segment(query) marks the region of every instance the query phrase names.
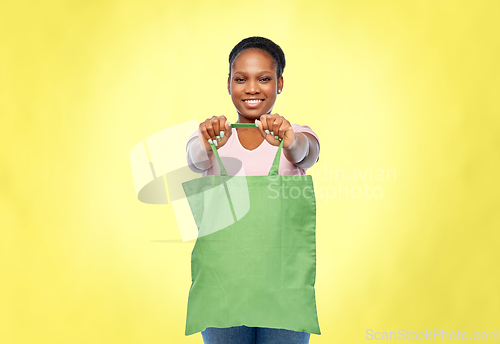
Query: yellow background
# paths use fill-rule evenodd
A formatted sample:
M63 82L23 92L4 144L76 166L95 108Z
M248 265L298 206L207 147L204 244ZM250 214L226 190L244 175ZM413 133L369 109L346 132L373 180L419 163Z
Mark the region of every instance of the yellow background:
M286 55L283 93L278 96L275 111L294 123L310 126L321 139L320 161L309 173L335 170L396 170L396 177L380 181L357 178L353 181L315 177L317 192L342 185L352 188L367 186L383 188L383 198L317 196L317 306L322 335L311 335L311 343L357 343L366 341L366 330L382 331L441 329L450 332L500 331L498 178L500 165L499 44L499 1L274 1L270 2L54 1L3 1L0 12L1 214L0 267L0 343L202 343L201 335L183 336L190 279L190 257L193 243L166 242L181 239L171 206L143 204L137 200L132 180L129 154L133 146L149 135L182 122L224 114L234 122L238 117L226 89L229 51L243 38L254 35L269 37L282 47ZM172 142L172 149L185 149L185 142Z

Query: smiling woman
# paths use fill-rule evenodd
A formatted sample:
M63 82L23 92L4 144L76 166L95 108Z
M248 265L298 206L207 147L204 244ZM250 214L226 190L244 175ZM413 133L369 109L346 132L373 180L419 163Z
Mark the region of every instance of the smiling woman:
M280 168L281 174L303 174L319 160L320 140L308 125L292 124L281 115L271 114L278 95L282 92L284 83L283 74L286 62L284 53L280 47L270 40L262 37L249 37L238 43L232 50L229 56L229 73L226 86L238 114L238 123L256 123L256 128L231 128L229 120L224 116L214 116L201 123L198 130L190 136L186 147L188 164L192 170L205 176L219 173L220 169L210 147L210 142L215 142L221 157L236 157L243 161L243 170L254 175L266 175L272 162L270 158L275 154L280 141L284 140Z
M311 177L305 172L319 160L319 138L309 126L290 123L286 118L272 111L278 96L283 90L283 73L285 65L285 56L281 48L269 39L261 37L249 37L238 43L229 54L229 72L227 88L238 115L237 125L232 125L224 115L206 119L190 137L186 147L188 164L193 171L214 176L207 181L207 187L214 188L215 175L225 180L229 176L248 176L247 182L251 208L270 221L254 227L251 213L233 224L209 235L198 237L192 256L193 281L190 293L186 326L186 336L200 331L205 343L232 343L237 337L238 343L309 343L310 333L320 334L314 292L315 268L315 203ZM289 186L290 196L275 197L279 186L274 189L258 189L271 180L282 186ZM196 195L205 193L202 177L184 188ZM215 234L224 243L230 237L230 242L242 243L233 247L219 246L212 240ZM295 175L297 181L290 181L282 175ZM218 198L213 209L223 209L223 204L218 205ZM231 200L237 203L238 194L231 194ZM289 239L282 239L282 231L286 231ZM267 201L270 205L259 211ZM220 218L224 214L213 214Z

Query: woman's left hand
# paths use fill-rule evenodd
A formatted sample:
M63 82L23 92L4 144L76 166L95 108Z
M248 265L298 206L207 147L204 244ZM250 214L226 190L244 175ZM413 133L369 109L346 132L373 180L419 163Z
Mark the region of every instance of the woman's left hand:
M292 127L289 121L283 117L278 114L265 114L260 117L260 120L256 120L257 126L258 124L258 129L261 134L270 144L275 146L279 146L281 142L280 139L283 139L283 148L286 148L292 145L295 139L295 135Z

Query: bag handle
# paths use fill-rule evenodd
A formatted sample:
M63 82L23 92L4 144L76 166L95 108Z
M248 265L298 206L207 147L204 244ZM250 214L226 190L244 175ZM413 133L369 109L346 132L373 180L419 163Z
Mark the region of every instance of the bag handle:
M278 175L279 171L280 158L284 140L281 140L279 147L274 160L272 166L268 175L270 176L274 176ZM227 176L227 172L218 154L216 146L212 143L209 143L218 161L220 168L221 176ZM256 127L255 123L235 123L230 126L233 128L249 128Z

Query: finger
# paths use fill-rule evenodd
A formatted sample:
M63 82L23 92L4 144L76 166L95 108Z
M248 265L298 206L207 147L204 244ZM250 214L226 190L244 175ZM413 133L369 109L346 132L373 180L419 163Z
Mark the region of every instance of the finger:
M232 128L230 124L229 120L226 120L228 119L224 117L225 121L224 126L225 130L224 131L224 137L228 139L231 136L232 132Z
M264 130L263 127L263 122L260 120L258 120L256 121L258 130L263 138L265 138L267 135ZM261 117L262 119L262 116Z
M262 121L263 125L263 129L268 135L272 130L272 126L271 128L273 115L268 114L261 116L263 117Z
M285 119L283 119L283 121L279 129L278 137L283 138L285 137L285 134L288 130L292 129L291 125L289 121Z
M201 143L205 150L211 150L210 143L209 145L208 139L210 138L206 130L205 124L203 122L198 129L199 137Z
M220 141L226 136L227 130L225 126L226 126L227 120L225 116L223 115L222 115L218 117L219 121L219 132L218 136L219 136L218 140Z
M207 119L205 122L205 124L209 138L214 144L216 146L217 146L217 142L213 128L212 119Z
M204 140L209 141L207 140L211 138L209 133L208 132L205 121L202 123L201 123L199 128L200 132L202 135Z
M278 115L277 115L273 123L272 127L274 135L274 137L275 137L279 135L279 130L283 121L284 118Z
M276 119L280 116L276 114L272 114L270 120L268 120L268 128L270 132L270 135L274 137L276 135L277 131L275 127L274 126Z
M215 133L214 135L213 125L211 119L207 119L205 122L205 125L210 139L215 139Z
M212 126L214 133L215 137L213 138L216 139L217 135L218 137L220 133L219 124L219 118L217 116L213 116L211 120Z
M262 130L267 130L266 114L260 116L259 121L261 124Z

